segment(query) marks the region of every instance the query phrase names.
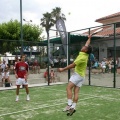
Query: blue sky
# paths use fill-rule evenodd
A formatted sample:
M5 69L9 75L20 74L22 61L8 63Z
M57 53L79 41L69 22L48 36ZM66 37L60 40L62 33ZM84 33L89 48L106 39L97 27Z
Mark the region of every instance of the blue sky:
M120 0L62 0L64 1L58 0L22 0L23 18L27 20L27 21L31 20L34 21L30 24L35 24L39 25L40 23L40 19L43 17L42 14L47 12L51 12L53 8L58 7L59 7L62 9L62 13L63 13L66 15L67 21L65 22L67 31L71 31L96 26L101 24L95 22L96 19L112 14L118 12L120 12ZM16 19L20 20L20 0L0 0L0 6L1 4L0 11L0 23L9 21L11 19ZM53 33L52 33L49 35L53 35ZM23 23L24 25L24 20Z

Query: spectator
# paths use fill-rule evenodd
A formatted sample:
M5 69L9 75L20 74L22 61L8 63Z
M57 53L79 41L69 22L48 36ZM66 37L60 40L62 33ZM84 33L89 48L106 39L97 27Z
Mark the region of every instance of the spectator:
M36 72L40 73L40 65L38 61L36 59L33 64L33 72L36 73Z
M93 68L97 69L99 66L98 60L95 60L95 61L92 67Z
M108 66L109 70L108 73L111 73L111 70L112 66L110 62L109 61Z
M4 60L7 65L8 65L8 60L9 60L6 54L5 55L3 58L3 62Z
M63 58L62 57L60 65L61 67L65 67L67 62L67 59Z
M92 67L95 61L95 58L93 53L91 53L90 56L90 61Z
M2 83L4 87L5 85L5 83L9 83L11 87L11 85L12 85L10 81L9 73L8 68L5 68L4 72L2 72Z
M4 71L7 66L6 61L3 61L1 64L1 71L4 72Z
M54 67L58 67L59 62L57 58L54 58Z
M106 58L103 58L102 62L101 63L102 73L105 73L106 65Z
M55 82L55 74L53 70L51 70L50 75L50 80L51 82Z
M45 82L49 81L48 80L48 69L46 69L46 71L44 73Z
M33 61L29 59L27 63L28 63L29 67L29 70L32 71L33 74Z

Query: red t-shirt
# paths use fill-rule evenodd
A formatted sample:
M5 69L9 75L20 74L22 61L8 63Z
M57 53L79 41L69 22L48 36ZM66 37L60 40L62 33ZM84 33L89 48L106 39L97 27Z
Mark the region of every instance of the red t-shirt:
M18 76L18 78L24 78L24 77L28 71L28 64L24 62L18 62L15 67L16 72Z
M46 78L48 74L47 70L45 73L44 71L44 78Z

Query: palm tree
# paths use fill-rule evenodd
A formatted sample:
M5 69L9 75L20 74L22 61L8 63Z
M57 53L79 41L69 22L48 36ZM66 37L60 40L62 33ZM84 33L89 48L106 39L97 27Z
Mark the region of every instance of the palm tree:
M41 24L40 25L45 28L45 29L47 33L47 37L48 43L47 47L48 59L48 73L49 73L49 68L50 55L50 51L49 38L49 31L52 26L54 26L55 21L54 20L52 17L52 14L47 12L48 13L43 14L43 18L41 20ZM50 77L49 74L48 74L48 86L50 81L49 82Z
M61 8L59 7L55 7L57 8L53 9L51 13L53 18L55 19L55 23L56 25L56 21L59 19L66 20L66 18L64 14L62 13L61 12ZM56 30L56 36L58 36L58 32Z
M41 24L40 25L45 28L45 29L47 33L47 35L49 31L52 26L54 26L55 21L52 17L51 13L46 12L48 13L43 14L43 18L41 18Z

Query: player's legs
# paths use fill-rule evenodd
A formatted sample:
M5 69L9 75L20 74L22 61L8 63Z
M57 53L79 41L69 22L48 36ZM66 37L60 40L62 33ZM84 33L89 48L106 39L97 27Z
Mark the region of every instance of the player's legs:
M17 85L16 92L17 97L19 94L20 85L22 85L22 79L20 78L19 77L16 81L16 87Z
M68 105L71 107L69 108L73 108L72 112L74 112L76 105L76 104L78 100L78 96L80 88L81 87L84 80L84 78L79 75L80 74L74 73L71 77L67 87L67 91ZM74 93L73 104L72 101L72 90L74 87Z
M25 86L26 94L29 94L29 90L28 85L23 85Z
M18 78L16 81L16 87L17 85L16 92L16 102L19 101L19 91L20 87L22 84L22 78Z
M74 88L74 95L73 102L77 103L78 101L78 97L79 99L78 94L79 96L80 87L76 86Z
M17 85L16 94L16 95L20 95L19 94L20 85Z
M29 93L28 83L25 79L21 80L23 81L22 84L24 85L26 92L27 96L26 100L29 101L30 100Z
M75 88L75 84L70 81L67 86L66 90L67 92L67 97L68 99L72 99L72 90L74 86ZM71 102L71 104L72 104L72 103Z
M27 96L26 100L29 101L30 99L29 94L29 90L28 85L24 85L25 87L26 92Z
M75 84L70 81L68 84L66 89L67 93L68 104L63 110L64 112L69 110L72 105L72 90L75 86Z
M16 102L19 101L19 93L20 85L17 85L16 92Z
M78 96L80 88L81 87L75 86L74 87L74 93L73 102L67 113L67 116L71 116L72 114L76 112L75 108L78 101Z

